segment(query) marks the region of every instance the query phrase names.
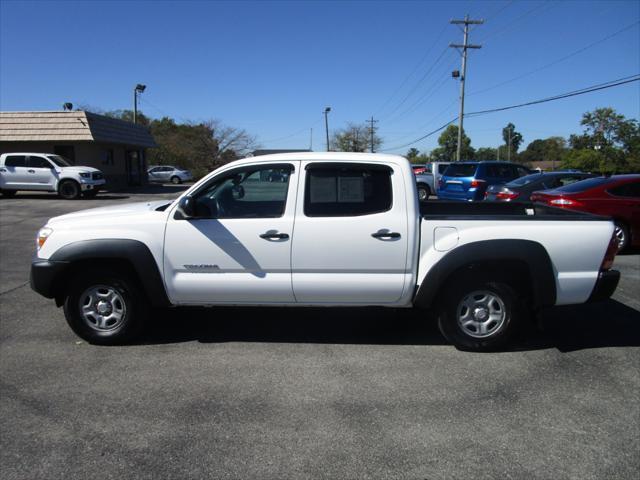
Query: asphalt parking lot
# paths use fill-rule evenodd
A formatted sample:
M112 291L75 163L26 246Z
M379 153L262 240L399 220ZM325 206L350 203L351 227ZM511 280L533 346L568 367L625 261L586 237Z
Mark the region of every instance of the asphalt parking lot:
M171 478L350 479L379 478L426 479L475 478L636 479L640 470L640 254L620 256L615 260L624 277L613 299L601 304L565 307L543 312L540 331L532 331L509 352L485 354L463 353L446 344L434 325L421 315L385 309L179 309L154 313L154 327L139 344L123 347L94 347L79 340L66 325L62 310L29 289L28 277L36 230L51 216L90 207L174 197L181 187L155 186L142 193L111 193L92 200L62 201L51 195L21 195L0 201L0 471L3 479Z

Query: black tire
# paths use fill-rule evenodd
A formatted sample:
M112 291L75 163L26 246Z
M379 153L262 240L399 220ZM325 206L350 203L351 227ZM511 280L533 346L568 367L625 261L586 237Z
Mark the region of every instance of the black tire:
M441 332L446 339L459 349L471 351L494 351L504 347L525 322L526 312L515 290L505 283L479 280L449 283L438 310L438 325ZM486 303L492 305L487 310L487 320L482 322ZM499 314L500 320L494 320L492 316ZM467 308L469 304L478 306L472 309ZM493 298L498 300L484 300ZM486 331L482 332L483 327ZM481 296L486 293L485 297Z
M614 234L618 242L618 252L623 252L628 246L630 242L630 234L628 226L622 222L616 219L615 223L615 227Z
M98 193L98 190L90 190L83 192L83 196L86 198L91 199L96 197Z
M60 184L58 188L58 195L64 199L70 200L79 198L81 191L80 185L76 182L72 180L63 180Z
M181 179L177 176L172 176L170 180L172 184L180 184L182 183Z
M3 197L10 198L14 197L17 192L16 190L1 190L0 193L1 193Z
M429 186L422 184L418 184L417 187L418 191L418 195L419 201L423 202L428 200L431 193L430 190Z
M135 281L125 274L120 272L103 270L103 273L83 274L73 280L64 300L64 311L67 322L73 331L80 337L90 343L100 345L116 345L128 343L137 337L143 329L148 309L148 303L144 294ZM100 316L101 302L110 304ZM83 305L89 305L92 311L86 314ZM116 295L107 296L111 291ZM114 301L106 300L115 297Z

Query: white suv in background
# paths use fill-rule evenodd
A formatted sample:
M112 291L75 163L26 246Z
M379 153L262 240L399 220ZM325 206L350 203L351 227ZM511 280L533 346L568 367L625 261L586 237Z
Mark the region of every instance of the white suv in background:
M158 182L165 183L170 182L174 184L179 184L185 181L189 181L193 179L193 177L190 171L173 166L151 166L148 170L148 178L150 182Z
M9 153L0 155L0 191L4 197L11 197L18 191L42 191L57 192L63 199L76 199L82 194L87 197L94 197L106 183L103 173L96 168L83 166L72 166L65 158L58 155L43 153Z

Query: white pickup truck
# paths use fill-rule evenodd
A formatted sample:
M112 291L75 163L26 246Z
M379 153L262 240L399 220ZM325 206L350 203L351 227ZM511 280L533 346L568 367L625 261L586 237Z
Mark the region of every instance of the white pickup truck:
M53 154L27 152L29 153L9 153L0 155L0 193L6 197L12 197L19 191L42 191L57 192L63 199L77 199L81 194L87 197L94 197L106 183L103 173L92 167L71 165L64 157Z
M616 249L613 224L609 219L552 208L522 204L418 202L415 179L408 161L401 156L347 153L298 153L253 157L229 163L208 175L174 201L131 204L87 210L50 219L37 235L37 253L31 267L31 288L62 305L69 325L81 337L92 343L113 344L130 341L143 327L149 307L199 305L324 306L375 306L435 308L443 335L461 349L482 350L502 347L532 311L548 306L580 303L608 298L618 285L619 273L611 268ZM270 181L274 174L285 179L280 182Z

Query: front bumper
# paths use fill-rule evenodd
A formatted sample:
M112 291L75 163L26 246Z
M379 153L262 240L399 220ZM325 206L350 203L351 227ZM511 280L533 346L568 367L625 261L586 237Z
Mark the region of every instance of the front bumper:
M600 272L593 290L587 302L596 302L605 300L611 297L615 291L619 282L620 276L620 272L615 270L609 270Z
M99 190L105 186L106 182L105 178L100 180L95 180L81 181L80 186L81 184L81 190L84 191Z
M47 298L54 298L56 294L56 279L59 278L59 274L68 266L68 262L53 262L46 260L36 259L32 262L30 274L30 286L34 291Z

